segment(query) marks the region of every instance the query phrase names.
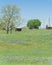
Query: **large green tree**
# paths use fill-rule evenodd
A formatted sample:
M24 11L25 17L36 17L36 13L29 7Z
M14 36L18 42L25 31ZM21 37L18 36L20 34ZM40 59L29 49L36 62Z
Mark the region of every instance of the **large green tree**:
M28 21L27 26L29 29L38 29L41 24L40 20L38 19L32 19Z
M6 30L8 35L9 31L12 33L12 30L14 25L16 21L16 19L17 21L20 16L19 11L20 13L20 9L15 5L8 4L6 5L3 7L2 6L1 12L2 16L1 14L3 20L6 24Z

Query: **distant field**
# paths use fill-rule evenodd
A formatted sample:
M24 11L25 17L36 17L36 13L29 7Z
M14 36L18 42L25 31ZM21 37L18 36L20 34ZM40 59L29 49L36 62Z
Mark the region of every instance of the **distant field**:
M12 34L6 34L6 32L5 31L1 31L0 29L0 65L52 65L52 30L24 30L24 29L20 32L15 32L14 30Z

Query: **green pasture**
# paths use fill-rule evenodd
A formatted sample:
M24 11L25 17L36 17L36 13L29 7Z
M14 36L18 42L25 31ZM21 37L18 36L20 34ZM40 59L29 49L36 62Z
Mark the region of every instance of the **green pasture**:
M15 31L14 30L12 34L6 34L6 31L1 31L0 29L0 65L52 65L52 30L32 30L24 29L20 32Z

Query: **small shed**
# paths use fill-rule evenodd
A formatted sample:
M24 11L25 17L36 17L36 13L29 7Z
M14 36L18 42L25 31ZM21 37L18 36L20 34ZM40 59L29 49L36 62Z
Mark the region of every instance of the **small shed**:
M22 27L16 27L15 30L18 31L22 31Z
M22 31L22 28L16 28L16 31Z

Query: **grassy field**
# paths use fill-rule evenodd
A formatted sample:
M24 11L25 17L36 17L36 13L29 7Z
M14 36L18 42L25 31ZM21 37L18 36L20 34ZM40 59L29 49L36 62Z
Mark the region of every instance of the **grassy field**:
M52 30L24 30L24 29L20 32L15 32L14 30L12 34L6 34L6 32L4 31L0 31L0 65L52 65Z

